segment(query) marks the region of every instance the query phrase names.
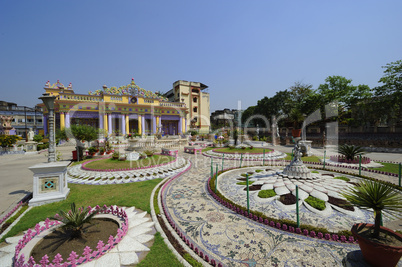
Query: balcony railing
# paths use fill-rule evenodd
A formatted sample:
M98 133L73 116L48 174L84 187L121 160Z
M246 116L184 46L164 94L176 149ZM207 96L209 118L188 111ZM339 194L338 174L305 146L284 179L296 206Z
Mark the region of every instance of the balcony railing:
M160 102L160 106L169 107L177 107L181 108L186 107L186 104L185 103L173 102Z
M101 96L86 96L67 94L60 94L59 97L60 100L78 101L91 102L103 102L103 97Z

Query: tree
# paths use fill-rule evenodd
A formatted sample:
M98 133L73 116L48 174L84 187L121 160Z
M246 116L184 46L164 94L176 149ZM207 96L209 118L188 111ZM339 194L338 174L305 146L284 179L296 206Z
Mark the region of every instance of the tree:
M383 77L378 81L384 85L375 88L375 96L377 97L376 101L378 101L381 114L387 114L387 118L391 123L395 123L401 118L402 112L401 104L402 98L402 59L394 62L389 63L385 66L382 67L385 68Z
M73 125L69 128L66 128L65 131L66 131L66 135L69 136L70 134L75 138L79 157L82 158L83 154L83 149L82 142L80 141L85 141L90 142L98 138L98 133L97 129L91 126L87 125Z

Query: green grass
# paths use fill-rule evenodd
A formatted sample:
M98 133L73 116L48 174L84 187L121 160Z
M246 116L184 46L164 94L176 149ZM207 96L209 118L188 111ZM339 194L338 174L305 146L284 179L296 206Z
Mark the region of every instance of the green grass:
M254 171L257 173L259 173L263 171L263 170L258 169Z
M150 196L153 189L162 179L147 180L149 181L112 185L85 185L69 184L70 194L66 200L36 207L27 212L17 225L12 228L0 241L1 243L7 237L13 236L35 226L39 222L44 220L49 217L52 217L61 210L70 210L70 203L75 202L78 207L91 205L93 207L97 205L111 205L124 206L128 207L133 206L150 213Z
M219 148L215 150L215 152L220 153L263 153L264 149L262 148L254 148L252 149L248 148L244 149L238 148L231 149L227 147L223 148ZM273 150L270 149L265 149L265 154Z
M309 196L309 197L305 199L305 200L308 204L314 208L318 209L319 210L324 210L326 206L325 205L325 201L319 199L311 196Z
M245 173L241 174L242 177L247 178L247 174ZM253 174L248 174L249 179Z
M320 173L317 171L311 171L311 173Z
M347 182L351 181L350 180L349 178L342 176L338 177L334 177L334 179L338 179L343 180Z
M270 189L272 190L263 190L259 191L258 196L258 197L263 198L269 198L277 195L274 190Z
M108 159L104 159L95 161L87 164L85 167L93 169L120 169L146 167L162 164L170 162L174 160L174 157L170 156L162 155L152 155L154 156L134 161L124 161L114 160L110 158Z
M203 152L210 151L208 150L212 150L215 148L213 147L205 147L207 148L203 148L202 151Z
M246 181L244 181L236 183L238 185L246 185ZM249 181L249 185L250 185L255 182L253 181Z
M150 252L147 255L145 259L140 262L137 266L141 267L152 266L183 266L177 259L170 249L168 248L164 242L162 237L158 231L155 235L154 243L151 248Z
M384 165L384 167L378 168L369 168L369 169L382 171L387 172L393 173L395 174L399 174L399 164L390 163L378 162L379 163L383 165Z
M315 156L309 156L307 157L301 157L302 161L305 162L321 162L319 157ZM287 160L291 160L292 159L291 154L292 153L285 153L288 155L283 159Z

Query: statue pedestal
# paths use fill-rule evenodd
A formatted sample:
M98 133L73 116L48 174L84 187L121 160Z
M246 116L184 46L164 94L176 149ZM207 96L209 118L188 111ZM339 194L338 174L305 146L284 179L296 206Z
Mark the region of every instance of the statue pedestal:
M302 148L302 150L303 156L312 156L311 147L312 141L309 141L305 140L303 141L299 141L299 143Z
M37 145L38 143L34 141L29 141L24 143L24 148L26 152L37 152Z
M33 179L33 198L29 202L29 206L38 206L49 203L65 200L70 190L68 187L67 181L65 176L67 171L67 167L70 162L68 161L61 161L57 162L43 163L28 167L34 174Z

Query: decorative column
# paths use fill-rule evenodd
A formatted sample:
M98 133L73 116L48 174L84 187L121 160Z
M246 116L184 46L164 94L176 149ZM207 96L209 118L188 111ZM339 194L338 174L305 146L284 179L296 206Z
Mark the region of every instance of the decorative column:
M99 124L98 128L101 129L104 127L103 124L104 126L103 115L100 115L98 119L99 120Z
M144 114L142 117L141 115L141 119L142 131L142 135L145 135L146 133L145 117L145 116Z
M178 130L177 134L180 135L182 134L182 117L180 117L178 123Z
M69 112L66 112L65 117L65 127L68 128L70 127L70 116Z
M62 131L65 127L65 112L60 112L60 128Z
M156 134L156 116L152 116L152 134Z
M47 115L43 115L43 123L44 135L46 136L48 133L48 124L47 124L48 122Z
M187 118L185 118L185 131L187 134Z
M112 114L107 114L108 118L108 132L110 136L112 133L113 128L112 121Z
M129 124L129 114L126 114L125 117L125 124L127 133L130 133Z
M105 113L103 116L104 128L106 131L107 133L108 131L108 115Z
M126 133L126 125L125 118L125 114L121 114L121 123L122 135L124 136Z
M138 114L138 134L142 135L142 122L141 124L142 120L142 116Z

